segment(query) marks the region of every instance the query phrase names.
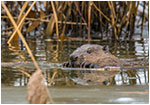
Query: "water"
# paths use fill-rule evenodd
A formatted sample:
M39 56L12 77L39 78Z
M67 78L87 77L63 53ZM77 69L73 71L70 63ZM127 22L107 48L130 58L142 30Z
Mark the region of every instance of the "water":
M59 104L100 104L125 104L123 103L130 104L145 104L149 103L148 91L148 87L147 85L143 85L137 86L138 85L124 86L106 86L102 85L100 86L85 86L63 87L54 87L49 89L53 98L54 102L54 103ZM9 86L9 87L2 86L2 104L18 104L18 103L22 104L27 103L26 98L26 87L13 87Z
M83 78L71 78L71 70L62 70L62 63L69 60L69 55L78 47L88 42L74 41L65 41L62 43L58 41L47 41L43 39L38 39L34 40L28 39L28 43L41 69L46 80L45 84L49 86L50 91L54 100L54 103L102 103L123 103L121 104L128 103L149 103L149 97L148 93L149 87L149 72L147 68L142 68L135 70L130 69L122 71L114 76L110 81L110 85L106 86L101 84L95 83L89 83L83 80ZM1 58L2 66L1 76L2 86L2 91L1 89L2 95L2 103L27 103L26 98L26 86L29 80L29 78L21 71L31 74L36 70L24 46L20 42L18 47L12 48L14 47L6 45L6 41L2 36L2 60ZM109 45L111 53L119 58L124 61L129 62L129 64L140 67L149 67L149 63L148 61L149 57L148 52L148 39L144 37L144 42L134 41L125 42L118 43L120 42L102 41L96 41L90 42L95 44L104 45ZM57 72L54 79L50 85L47 79L52 77L55 72ZM78 71L73 71L76 72Z

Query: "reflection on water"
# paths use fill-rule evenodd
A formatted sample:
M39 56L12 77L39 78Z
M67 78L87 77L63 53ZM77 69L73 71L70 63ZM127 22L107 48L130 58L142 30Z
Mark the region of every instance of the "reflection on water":
M41 70L43 70L43 73L47 81L46 82L47 85L58 86L72 86L78 84L86 85L88 83L86 82L82 82L83 78L72 78L72 71L69 70L67 71L62 70L61 67L62 63L69 60L69 55L78 47L82 45L87 42L73 41L66 41L62 42L56 41L52 41L32 40L28 40L28 43L32 51L32 52L40 66ZM27 84L29 78L26 75L19 71L20 70L21 70L30 74L35 71L35 67L31 61L30 57L27 53L24 46L23 46L20 42L18 46L19 50L15 49L6 45L6 41L2 39L2 80L2 84L8 85L19 86L23 86ZM127 62L131 65L141 67L148 67L149 65L148 61L149 57L148 54L148 40L144 40L144 42L133 41L115 42L102 41L100 42L90 42L93 43L103 45L109 45L110 51L110 52L116 56L117 56L122 60ZM131 85L135 84L140 85L148 84L149 82L149 70L145 68L142 69L134 70L131 69L129 70L122 71L113 77L109 79L111 85ZM52 81L50 85L49 83L49 79L53 76L54 72L57 72L54 79ZM95 76L97 75L93 74L88 73L88 75L91 75L90 78ZM80 77L81 73L77 76ZM4 65L3 61L4 62L5 62L5 67ZM9 64L11 61L12 65ZM6 62L9 62L8 65ZM15 50L15 52L13 51L11 50ZM21 63L16 63L19 62Z

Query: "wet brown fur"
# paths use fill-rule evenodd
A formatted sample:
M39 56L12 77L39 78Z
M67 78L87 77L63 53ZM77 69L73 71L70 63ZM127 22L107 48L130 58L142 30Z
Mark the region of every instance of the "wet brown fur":
M113 55L109 52L107 52L105 51L103 46L98 45L94 44L87 44L83 45L75 50L70 56L71 59L71 56L75 56L77 57L76 61L71 61L70 59L70 63L75 65L74 66L74 67L78 67L84 62L88 62L99 65L100 67L109 66L121 66L125 63L123 61L119 61L121 60L117 57Z

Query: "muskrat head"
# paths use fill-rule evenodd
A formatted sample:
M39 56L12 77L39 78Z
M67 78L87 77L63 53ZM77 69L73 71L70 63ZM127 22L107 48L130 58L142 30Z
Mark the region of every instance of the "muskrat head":
M100 51L105 52L103 50L103 46L91 44L87 44L83 45L75 50L70 56L70 62L73 68L74 67L80 67L80 66L83 62L87 62L94 63L96 62L97 55L99 55L99 52L102 52Z

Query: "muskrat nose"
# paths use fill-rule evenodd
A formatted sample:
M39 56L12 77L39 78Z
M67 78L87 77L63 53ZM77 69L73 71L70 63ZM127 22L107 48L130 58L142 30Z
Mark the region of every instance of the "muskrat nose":
M73 55L71 55L70 58L71 61L75 61L79 58L77 56Z

